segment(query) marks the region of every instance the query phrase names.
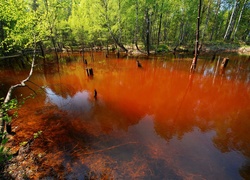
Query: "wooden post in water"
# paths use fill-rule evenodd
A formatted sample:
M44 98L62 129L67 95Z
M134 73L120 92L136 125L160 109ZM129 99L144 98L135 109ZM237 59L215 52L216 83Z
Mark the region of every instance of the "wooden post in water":
M137 66L140 68L142 68L142 66L140 62L138 61L140 60L136 60Z
M94 93L94 98L97 99L97 90L95 88Z
M94 75L93 70L92 68L86 68L86 72L88 76L93 76Z
M91 76L95 75L93 73L93 69L91 67L89 70L90 77Z
M224 58L221 64L220 69L225 69L229 61L229 58Z
M89 76L89 69L87 67L86 70L87 76Z
M225 69L229 61L229 58L224 58L221 63L220 68L220 72L221 76L223 73L224 75Z

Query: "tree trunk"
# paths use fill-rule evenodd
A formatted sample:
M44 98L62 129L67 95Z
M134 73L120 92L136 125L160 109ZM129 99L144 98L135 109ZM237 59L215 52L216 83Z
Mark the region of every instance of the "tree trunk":
M118 39L113 32L112 32L109 19L108 16L108 5L106 1L101 2L103 3L102 5L104 6L105 10L105 14L104 14L107 25L109 32L109 33L117 46L118 46L127 53L128 53L128 51L124 46L119 40L119 36Z
M238 20L238 21L233 34L232 37L233 35L232 40L236 39L235 38L235 36L237 32L239 24L241 20L242 14L247 1L248 0L245 0L242 6Z
M3 21L0 20L0 42L3 42L4 40L4 32ZM3 55L4 53L4 49L2 48L0 48L0 55ZM0 116L0 118L1 118L1 117Z
M112 38L116 44L118 46L127 53L128 53L128 51L124 46L123 44L119 42L119 41L115 36L110 28L109 27L109 31Z
M146 45L147 55L150 55L150 26L149 11L147 7L145 14L146 18L145 16L146 20Z
M208 24L210 16L209 17L210 13L210 9L211 3L209 0L208 4L209 3L208 5L206 18L205 27L204 27L202 32L201 41L205 40L204 39L204 37L206 33L205 32L207 29Z
M43 48L42 41L39 41L38 44L40 48L42 57L43 57L44 63L45 61L45 54Z
M138 5L138 0L136 0L136 17L135 28L135 32L134 39L135 37L134 42L137 49L138 51L138 43L137 45L138 37L138 8L139 10Z
M238 0L235 0L235 1L232 11L228 25L223 39L225 40L229 40L231 35L234 24L234 20L235 12L237 5Z
M4 47L0 48L0 54L5 55L6 55L7 46L5 42L4 41L5 37L5 33L4 29L5 23L4 21L0 21L0 42L3 42L3 46Z
M164 22L163 24L164 28L163 33L163 40L166 45L167 42L167 37L168 39L167 32L167 22Z
M185 34L185 27L186 23L184 22L183 21L180 27L180 34L179 41L179 45L182 45L184 40Z
M164 3L165 2L162 2L161 7L161 12L160 17L158 30L157 37L157 46L159 46L160 45L161 33L162 17L163 15L162 10Z
M59 63L59 59L57 50L56 45L56 43L54 38L51 34L51 39L54 49L54 50L56 57L57 63Z
M190 70L192 73L196 68L196 66L198 58L198 52L199 40L199 36L200 20L200 15L202 2L203 1L199 0L199 5L198 12L197 23L196 38L195 49L195 53L192 63Z
M184 18L183 14L182 17L180 21L179 28L179 38L178 36L179 45L182 45L184 37L185 24L183 16Z
M82 41L81 50L82 59L84 62L84 43Z
M121 21L121 2L120 1L122 0L118 0L118 9L119 13L118 14L118 25L119 27L118 38L117 38L120 43L121 41L122 34Z
M158 33L157 37L158 35L157 40L157 46L159 46L160 42L160 36L161 32L162 20L163 15L162 10L164 4L162 1L161 9L161 13L159 19L160 17L159 22Z
M212 41L214 33L218 26L217 23L218 19L218 15L220 8L221 4L221 0L218 0L217 3L217 7L215 15L215 19L213 24L212 31L210 38L210 41Z
M139 30L138 25L138 21L139 11L139 7L138 0L136 0L136 17L135 28L135 32L134 39L135 37L134 42L137 50L141 52L141 51L138 46L138 32L139 34L138 28Z

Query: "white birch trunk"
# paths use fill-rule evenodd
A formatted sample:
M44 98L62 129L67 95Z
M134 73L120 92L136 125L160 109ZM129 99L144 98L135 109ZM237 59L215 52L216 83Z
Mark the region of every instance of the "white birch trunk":
M233 18L237 3L237 0L235 0L234 6L233 7L232 12L228 25L223 39L226 40L229 32L229 30L231 27L232 22Z
M238 28L242 15L245 5L247 1L248 0L245 0L242 7L238 20L236 27L233 34L233 39L235 39L235 36L237 32Z

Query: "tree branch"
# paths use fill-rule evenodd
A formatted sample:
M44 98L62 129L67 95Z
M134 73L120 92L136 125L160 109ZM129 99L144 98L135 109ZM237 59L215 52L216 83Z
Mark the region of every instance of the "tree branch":
M13 90L18 87L22 87L26 86L26 83L30 78L33 73L34 66L35 62L36 52L36 37L34 37L34 49L32 62L29 74L26 79L22 80L19 84L13 85L10 87L4 100L3 104L5 104L9 102L10 101ZM4 112L0 111L0 121L3 121L0 124L1 124L0 131L1 129L0 133L3 134L5 129L5 120L2 119L3 113ZM1 140L3 139L1 138L0 138Z

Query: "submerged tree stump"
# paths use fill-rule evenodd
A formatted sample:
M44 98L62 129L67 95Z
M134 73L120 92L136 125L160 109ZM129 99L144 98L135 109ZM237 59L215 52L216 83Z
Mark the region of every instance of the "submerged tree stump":
M94 98L97 99L97 90L95 88L94 93Z
M225 69L229 61L229 58L224 58L221 64L220 68L221 70Z
M137 60L136 59L137 67L142 68L142 67L141 63Z
M92 68L86 68L86 72L88 76L93 76L94 75L93 70Z

